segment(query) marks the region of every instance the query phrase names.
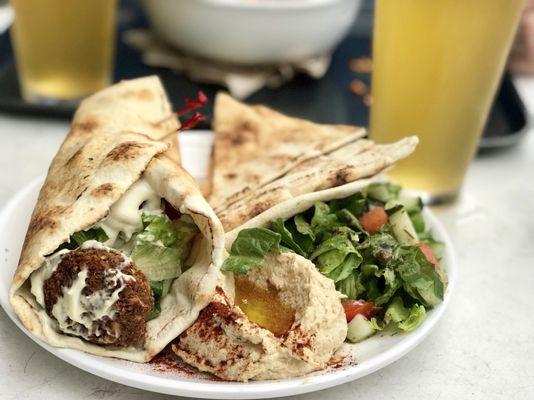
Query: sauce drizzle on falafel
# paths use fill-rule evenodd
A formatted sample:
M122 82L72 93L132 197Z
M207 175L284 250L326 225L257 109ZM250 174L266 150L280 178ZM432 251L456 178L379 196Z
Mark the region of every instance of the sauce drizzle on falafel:
M79 336L90 342L102 345L125 347L140 343L146 332L145 318L153 308L154 301L148 280L136 267L132 260L119 251L103 248L89 248L85 247L64 254L49 278L45 280L43 286L45 309L48 315L57 322L61 331L71 335Z

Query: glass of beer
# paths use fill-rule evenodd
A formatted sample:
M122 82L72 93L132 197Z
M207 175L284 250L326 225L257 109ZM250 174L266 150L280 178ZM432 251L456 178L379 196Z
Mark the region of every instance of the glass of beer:
M370 122L370 137L377 142L389 142L408 135L417 135L421 141L413 155L402 161L387 175L407 187L420 191L427 200L432 203L454 199L458 193L468 165L475 152L495 95L520 18L524 0L376 0L375 5L375 18L373 52L372 96L373 100Z
M74 102L110 84L112 80L113 52L114 54L116 0L10 0L16 15L11 33L20 85L23 97L27 102L48 103Z

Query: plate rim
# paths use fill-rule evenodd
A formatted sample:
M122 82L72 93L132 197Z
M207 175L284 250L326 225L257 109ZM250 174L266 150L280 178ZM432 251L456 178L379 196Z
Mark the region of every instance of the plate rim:
M445 228L433 213L426 208L423 215L438 238L446 243L446 267L449 279L444 300L439 306L432 310L423 325L387 350L353 366L319 375L298 377L285 380L264 381L245 383L210 381L202 382L183 381L178 377L171 379L122 369L118 366L113 366L93 360L91 356L80 351L53 347L33 336L22 324L12 309L6 293L0 293L0 304L11 320L31 339L50 353L76 367L99 377L128 386L159 393L199 398L238 399L268 398L301 394L322 390L353 381L370 374L398 360L411 351L427 337L442 317L449 303L456 284L457 274L457 261L452 242ZM22 200L38 190L44 181L42 176L33 180L18 191L6 202L0 213L0 227L5 226L10 213Z

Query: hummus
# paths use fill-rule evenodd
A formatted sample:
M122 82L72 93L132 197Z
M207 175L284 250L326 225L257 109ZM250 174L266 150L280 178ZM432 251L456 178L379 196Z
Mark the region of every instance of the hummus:
M289 378L325 368L335 352L344 342L347 331L347 325L339 294L336 290L333 281L318 272L312 262L294 253L268 254L260 267L250 270L247 274L237 276L227 275L221 282L212 301L201 313L197 320L173 345L173 351L185 361L202 371L206 371L226 380L240 381ZM262 303L262 297L268 300ZM239 288L245 288L245 293Z

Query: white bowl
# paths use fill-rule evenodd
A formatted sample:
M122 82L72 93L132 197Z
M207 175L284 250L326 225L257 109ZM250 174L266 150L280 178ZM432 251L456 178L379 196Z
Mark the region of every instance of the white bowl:
M144 4L151 24L156 33L169 43L188 53L219 61L249 65L299 61L309 57L322 55L332 51L348 32L360 8L361 0L145 0Z

